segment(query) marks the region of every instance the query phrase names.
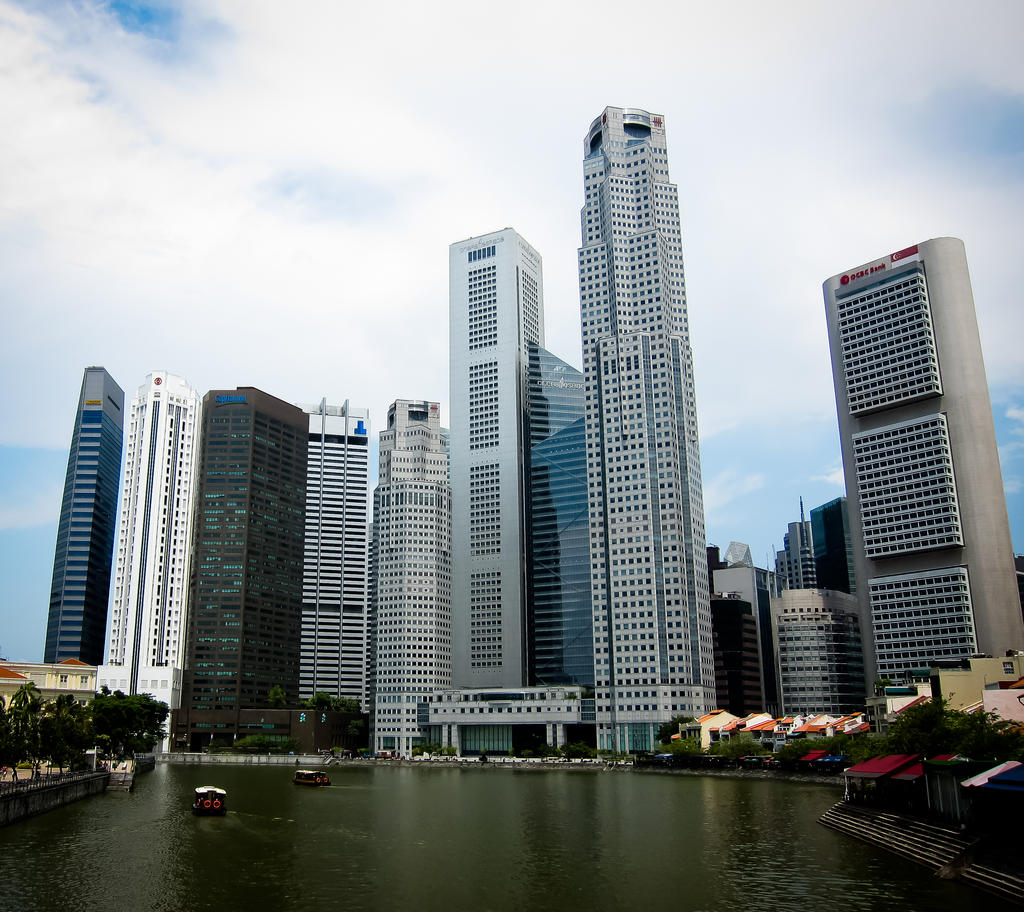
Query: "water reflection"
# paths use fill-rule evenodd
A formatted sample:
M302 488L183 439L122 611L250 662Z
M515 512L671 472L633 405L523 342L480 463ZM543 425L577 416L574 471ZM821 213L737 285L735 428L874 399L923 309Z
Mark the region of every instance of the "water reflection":
M331 772L333 785L323 789L295 788L288 768L161 766L140 778L134 794L109 793L0 830L0 908L28 912L59 909L164 910L302 909L547 910L589 912L669 905L678 910L812 909L841 895L845 910L1001 910L1003 904L820 826L816 818L839 797L834 788L790 783L608 772L349 767ZM188 809L194 787L212 783L228 788L230 811L225 818L194 818Z

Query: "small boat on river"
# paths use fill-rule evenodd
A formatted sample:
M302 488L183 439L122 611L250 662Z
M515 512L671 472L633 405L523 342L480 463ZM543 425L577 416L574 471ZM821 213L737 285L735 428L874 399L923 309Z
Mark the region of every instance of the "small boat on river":
M293 784L315 787L327 786L330 785L330 779L324 772L312 770L296 770L293 779Z
M193 814L199 816L222 816L227 813L226 798L226 790L213 786L202 786L196 788L192 810Z

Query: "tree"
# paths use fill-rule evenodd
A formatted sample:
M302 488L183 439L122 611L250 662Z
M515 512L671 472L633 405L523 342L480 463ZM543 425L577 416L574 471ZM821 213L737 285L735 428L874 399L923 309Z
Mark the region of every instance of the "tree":
M250 753L294 753L300 748L299 740L292 738L280 738L264 735L250 735L235 741L230 749L235 752Z
M583 742L576 742L565 745L563 750L564 756L568 758L589 758L598 756L596 750Z
M1001 720L993 714L984 712L970 713L949 709L945 700L932 699L903 710L890 726L887 736L879 741L887 753L917 753L927 758L940 754L957 754L977 760L1002 761L1012 759L1024 760L1024 734L1017 723Z
M49 760L51 765L57 764L62 773L65 766L84 766L85 751L92 741L92 733L87 711L70 693L62 693L54 700L44 705L39 723L40 754Z
M0 765L13 767L23 759L17 746L12 727L11 718L3 699L0 697Z
M734 759L751 755L769 753L768 748L759 741L756 741L749 733L740 734L717 742L711 746L709 753Z
M675 715L670 721L662 723L659 727L657 734L658 741L663 744L668 744L671 740L672 735L681 733L681 728L694 721L693 716L681 715Z
M285 691L279 684L275 684L269 690L267 698L268 705L272 708L279 709L283 709L287 707L287 697Z
M302 702L302 707L308 709L319 711L330 711L359 714L360 710L359 702L355 699L343 697L334 697L325 692L316 692L313 697ZM275 688L279 690L283 699L284 691L276 687L271 689L269 700L275 699Z
M699 754L703 752L700 740L697 738L678 738L669 742L666 752L675 755L686 755Z
M10 700L8 714L14 753L18 755L19 760L28 760L37 766L41 755L39 736L39 719L43 703L43 699L35 684L30 681L20 686Z
M111 693L105 685L89 705L94 734L97 744L101 745L108 756L123 757L149 751L166 735L163 724L169 713L167 704L156 700L150 694L138 694L127 696L119 690Z

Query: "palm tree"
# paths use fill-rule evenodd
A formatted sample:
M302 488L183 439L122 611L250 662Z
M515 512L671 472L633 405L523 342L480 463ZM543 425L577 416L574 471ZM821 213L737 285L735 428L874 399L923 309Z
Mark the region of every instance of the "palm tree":
M51 766L56 763L62 773L65 765L72 766L76 761L81 762L84 756L84 750L89 745L90 733L86 709L76 701L72 694L64 693L44 706L39 724L41 754L49 759Z
M33 682L29 681L21 686L10 699L8 710L8 716L13 744L13 748L19 760L30 760L37 767L40 755L39 728L39 719L43 701L42 696Z

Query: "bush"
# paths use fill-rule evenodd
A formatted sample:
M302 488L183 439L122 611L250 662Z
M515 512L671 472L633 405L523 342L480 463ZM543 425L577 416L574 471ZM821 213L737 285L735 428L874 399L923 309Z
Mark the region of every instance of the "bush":
M574 742L565 746L563 752L565 757L572 758L589 758L596 757L597 753L595 749L583 742Z
M301 746L295 738L276 738L265 735L251 735L235 741L229 749L237 753L267 753L282 754L295 752Z

